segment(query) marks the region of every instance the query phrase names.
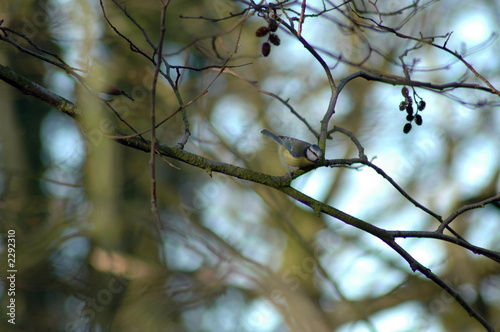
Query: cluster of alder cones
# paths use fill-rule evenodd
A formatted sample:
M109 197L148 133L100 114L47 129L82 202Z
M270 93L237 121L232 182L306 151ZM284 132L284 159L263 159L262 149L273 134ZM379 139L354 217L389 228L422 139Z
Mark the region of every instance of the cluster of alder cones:
M399 110L402 111L406 110L407 114L406 119L408 122L404 125L403 131L405 134L409 133L412 128L412 122L414 121L416 125L420 126L423 122L421 115L418 113L425 109L426 105L425 100L420 100L417 104L417 111L418 112L414 113L413 102L413 98L409 94L409 90L406 86L401 89L401 93L405 99L399 104Z
M266 57L270 54L271 50L271 44L276 45L274 46L279 46L281 42L279 36L273 32L276 32L278 28L278 24L276 20L270 19L267 26L263 26L258 28L255 33L257 37L263 37L268 36L268 40L262 44L261 51L262 55Z

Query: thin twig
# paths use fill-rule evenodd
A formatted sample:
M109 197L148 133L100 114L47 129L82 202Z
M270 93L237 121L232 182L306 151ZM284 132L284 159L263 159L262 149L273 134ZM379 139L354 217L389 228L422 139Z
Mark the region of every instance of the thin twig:
M389 240L385 238L379 238L383 241L399 254L403 258L407 261L413 271L418 271L434 282L436 284L447 292L466 310L469 315L473 317L482 325L489 331L494 332L495 330L491 324L461 296L459 292L449 285L435 274L428 268L427 268L415 259L405 250L393 239Z
M412 197L393 179L379 167L374 164L366 158L339 159L341 160L326 160L324 165L331 166L336 166L340 164L345 165L351 165L357 163L365 165L371 168L375 171L385 179L404 197L415 206L430 215L439 222L443 225L443 220L441 216L432 211L417 201ZM451 233L459 239L463 241L467 242L464 238L449 226L445 226Z
M364 148L356 136L351 132L341 127L337 126L333 126L333 128L327 132L328 136L334 132L339 132L349 137L353 143L354 143L358 150L358 157L361 159L368 160L367 157L364 152Z
M421 238L434 239L444 241L455 244L459 246L469 250L475 254L482 255L500 263L500 253L495 251L476 246L462 239L450 236L437 231L403 231L398 230L394 231L388 231L393 237L398 238Z
M302 35L302 31L303 25L305 19L306 1L307 0L302 0L300 17L299 18L297 36L301 37L300 36Z
M470 65L458 51L453 51L446 47L447 40L443 46L437 44L433 42L433 38L419 38L403 34L399 32L392 28L384 26L379 24L377 27L387 32L390 32L401 38L412 40L425 44L429 45L444 51L449 54L455 57L467 67L475 76L486 84L489 88L491 92L497 95L500 95L500 91L495 88L487 79L474 69L472 65Z
M161 233L162 228L162 224L160 216L158 212L157 199L155 158L156 154L156 146L157 142L156 135L156 91L159 73L160 72L163 44L165 32L166 31L165 24L166 10L171 0L167 0L162 6L160 24L160 35L156 54L157 58L156 65L151 88L150 113L151 129L151 142L150 161L151 195L151 208L154 219L155 218L158 229Z
M304 117L297 112L289 102L289 101L282 98L276 94L267 90L262 89L258 84L258 82L249 79L233 71L225 69L225 72L238 78L251 85L259 92L272 97L279 101L289 109L291 113L305 125L316 138L320 137L318 133ZM220 69L215 69L213 70L220 71Z
M460 215L465 212L470 210L479 208L483 208L488 204L496 202L500 202L500 193L496 194L496 195L482 201L476 203L465 205L460 208L453 213L447 218L443 221L437 230L439 232L443 232L444 228L446 227L454 220Z

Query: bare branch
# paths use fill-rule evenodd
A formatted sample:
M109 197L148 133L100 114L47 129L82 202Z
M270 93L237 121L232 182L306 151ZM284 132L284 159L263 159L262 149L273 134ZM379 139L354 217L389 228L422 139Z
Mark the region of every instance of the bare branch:
M448 217L444 220L437 230L439 232L443 232L444 228L446 227L452 222L460 215L467 211L480 208L484 208L487 204L498 202L500 202L500 193L498 193L498 194L482 201L476 203L465 205L461 207Z

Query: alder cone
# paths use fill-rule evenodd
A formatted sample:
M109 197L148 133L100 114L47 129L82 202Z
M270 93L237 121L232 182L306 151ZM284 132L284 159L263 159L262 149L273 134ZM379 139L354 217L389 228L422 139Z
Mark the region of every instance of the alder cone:
M266 42L262 44L262 48L261 49L262 55L266 57L270 54L271 48L271 44L267 42Z

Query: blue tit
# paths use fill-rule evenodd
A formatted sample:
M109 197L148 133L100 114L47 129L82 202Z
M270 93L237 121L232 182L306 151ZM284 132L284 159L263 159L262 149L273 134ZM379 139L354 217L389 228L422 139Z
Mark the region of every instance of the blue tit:
M265 129L261 131L261 133L271 138L280 145L282 157L287 164L291 166L300 168L310 166L318 162L322 158L323 154L322 150L320 149L318 145L309 143L301 140L285 136L278 136L266 129Z

